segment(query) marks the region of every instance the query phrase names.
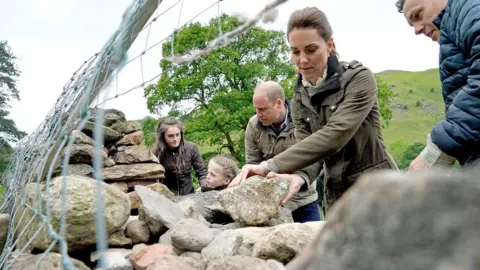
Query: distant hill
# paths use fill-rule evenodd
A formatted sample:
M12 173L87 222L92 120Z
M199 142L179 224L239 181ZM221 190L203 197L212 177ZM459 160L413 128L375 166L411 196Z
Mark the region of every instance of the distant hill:
M419 72L401 71L385 71L377 74L377 76L385 81L391 88L394 94L394 98L391 102L391 106L393 111L393 117L388 127L383 130L383 135L388 148L394 152L394 147L397 140L409 145L414 142L421 142L425 143L426 136L433 126L440 120L444 118L444 104L442 95L438 69L430 69L428 70Z

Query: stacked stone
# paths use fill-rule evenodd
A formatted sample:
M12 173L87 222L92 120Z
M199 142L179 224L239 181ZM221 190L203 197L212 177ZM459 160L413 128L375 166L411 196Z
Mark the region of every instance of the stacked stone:
M139 204L139 198L137 192L133 190L136 185L146 186L157 192L161 193L170 198L174 195L157 182L164 178L164 167L160 164L158 159L144 143L144 134L138 121L127 121L123 112L115 109L107 109L103 111L104 117L104 127L102 125L104 145L100 152L103 159L103 178L105 182L127 193L130 198L132 211L137 211ZM70 152L70 158L67 170L67 175L77 175L89 177L94 177L95 171L93 167L93 157L95 152L94 141L95 119L99 113L99 109L91 110L92 116L81 131L74 131L75 140L73 145L69 147L65 147L62 152L62 157L68 149ZM61 174L61 166L62 158L57 163L56 175Z

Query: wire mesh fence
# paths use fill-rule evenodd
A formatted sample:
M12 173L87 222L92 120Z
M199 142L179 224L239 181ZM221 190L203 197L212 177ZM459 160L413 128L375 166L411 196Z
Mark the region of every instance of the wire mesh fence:
M166 70L158 70L159 55L155 55L165 41L171 41L171 46L175 47L175 35L179 29L194 21L205 13L216 14L220 18L222 0L201 3L202 9L190 18L185 18L185 0L179 0L168 5L161 0L137 0L132 3L125 12L120 25L101 50L86 60L66 83L61 94L45 119L35 131L18 144L8 169L1 179L1 184L6 188L0 212L9 214L8 232L0 259L0 269L9 269L22 259L23 254L35 250L37 255L33 264L27 266L36 269L49 254L54 253L59 254L64 269L77 269L79 264L68 254L71 250L71 237L83 237L83 246L93 245L98 252L108 248L108 239L110 232L107 228L108 223L105 219L106 196L103 172L105 160L102 153L105 142L104 126L105 122L105 105L121 98L128 99L128 94L133 91L140 91L159 77ZM92 132L94 151L92 160L94 185L83 188L95 196L92 202L85 198L86 207L94 208L94 215L79 217L85 219L91 218L94 222L94 227L82 231L85 235L72 236L74 232L68 221L74 215L67 175L70 165L71 147L78 138L78 131L84 130L88 123L93 123ZM244 24L230 32L222 32L222 25L219 19L219 36L210 42L205 49L193 51L184 55L173 55L169 58L174 64L174 68L196 60L220 47L226 46L238 36L247 31L261 21L275 21L275 9L288 0L276 0L267 5L254 17L244 20ZM165 29L161 19L169 14L177 18L172 31L160 38L154 27ZM105 264L103 256L100 260L100 267ZM136 48L138 52L132 53Z

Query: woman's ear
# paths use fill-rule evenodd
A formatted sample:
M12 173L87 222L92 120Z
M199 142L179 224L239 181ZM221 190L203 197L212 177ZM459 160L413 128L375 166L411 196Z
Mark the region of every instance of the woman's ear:
M330 37L328 41L327 40L328 50L329 54L333 52L337 52L336 51L335 45L333 37Z

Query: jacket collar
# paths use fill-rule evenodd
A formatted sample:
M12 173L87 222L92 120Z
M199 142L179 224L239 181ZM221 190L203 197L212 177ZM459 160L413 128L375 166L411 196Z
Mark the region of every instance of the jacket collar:
M344 72L344 71L336 55L332 53L329 57L327 61L327 75L324 81L319 85L315 87L304 87L307 91L308 95L311 99L314 99L318 94L322 94L333 91L338 91L341 87L341 78ZM302 81L302 75L300 74L296 84L295 89L301 89L303 86ZM313 100L312 100L312 103L317 103Z
M445 13L445 9L443 9L436 18L432 21L435 26L440 30L441 23L443 19Z

